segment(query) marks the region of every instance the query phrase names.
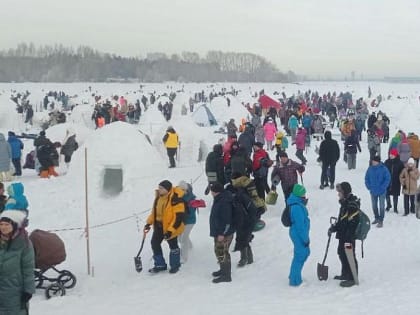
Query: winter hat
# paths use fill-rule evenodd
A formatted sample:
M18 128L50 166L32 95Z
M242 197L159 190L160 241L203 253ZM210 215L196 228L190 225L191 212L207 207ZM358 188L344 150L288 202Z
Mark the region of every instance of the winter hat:
M259 142L254 143L254 146L256 146L260 148L263 148L263 143Z
M393 155L395 157L399 156L398 155L398 150L394 148L395 149L391 149L389 152L389 155Z
M415 165L415 163L414 159L410 157L407 162L407 165Z
M305 187L299 184L295 184L293 187L293 191L292 192L295 196L300 197L301 197L305 196L306 192L306 191Z
M344 182L337 184L336 189L337 191L342 192L344 196L348 196L352 191L351 185L347 182Z
M178 187L179 187L186 192L190 190L189 184L188 183L184 181L180 181L178 185Z
M282 157L288 158L288 156L286 152L284 151L280 151L278 154L279 158L283 158Z
M12 224L14 232L15 231L21 227L26 217L26 213L24 211L18 210L6 210L1 213L0 218L0 222L7 222L11 224Z
M224 191L224 188L222 184L218 182L214 182L210 184L210 190L213 192L219 193Z
M381 159L380 156L377 155L373 157L372 160L373 161L375 161L379 163L380 161L381 163Z
M172 187L172 183L171 182L167 180L163 180L163 181L159 183L159 187L160 186L165 189L165 190L169 192L170 191Z
M9 131L8 134L9 138L11 136L15 136L15 133L13 131Z
M44 130L43 129L40 133L40 136L45 136L46 134Z

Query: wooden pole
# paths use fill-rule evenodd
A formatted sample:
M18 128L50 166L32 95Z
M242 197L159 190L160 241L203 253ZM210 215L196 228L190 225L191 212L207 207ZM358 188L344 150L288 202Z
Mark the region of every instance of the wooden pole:
M85 229L86 235L87 261L87 265L88 275L90 275L90 269L91 271L90 262L90 253L89 232L89 225L88 204L88 177L87 168L88 170L87 163L87 149L85 146L85 211L86 225Z

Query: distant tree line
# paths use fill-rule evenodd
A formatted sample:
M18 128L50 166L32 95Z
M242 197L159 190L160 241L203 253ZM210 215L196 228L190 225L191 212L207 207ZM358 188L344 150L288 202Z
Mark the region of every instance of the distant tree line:
M35 47L33 43L22 43L13 49L0 51L0 82L75 82L80 81L103 82L115 80L134 80L142 82L159 82L168 81L191 82L213 82L220 81L243 82L285 82L296 81L296 75L291 71L284 73L280 72L275 66L264 58L255 54L214 51L209 51L204 58L194 52L185 52L169 56L163 53L148 53L146 58L132 57L123 57L115 54L103 53L86 46L81 46L75 49L61 45Z

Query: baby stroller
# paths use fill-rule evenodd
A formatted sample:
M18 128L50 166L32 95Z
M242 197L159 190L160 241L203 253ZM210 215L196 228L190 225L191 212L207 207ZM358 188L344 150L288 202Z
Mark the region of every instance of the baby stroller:
M55 266L65 261L66 255L64 243L56 234L37 229L32 232L29 237L33 244L35 255L35 282L36 288L40 288L45 289L45 294L47 299L56 296L64 296L67 289L73 288L76 284L76 278L69 270L58 270ZM55 277L50 277L46 275L47 271L53 271L59 274ZM48 282L45 285L44 282Z

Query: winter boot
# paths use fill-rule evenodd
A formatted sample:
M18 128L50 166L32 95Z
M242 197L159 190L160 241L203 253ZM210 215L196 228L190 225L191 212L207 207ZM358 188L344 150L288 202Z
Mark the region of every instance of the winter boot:
M220 277L222 274L222 270L220 269L217 271L212 272L212 276L215 277Z
M345 281L341 281L340 284L341 287L350 287L354 285L355 285L355 284L354 280L343 280Z
M55 171L54 166L52 166L48 168L48 171L49 175L55 176L59 176L59 174Z
M232 281L231 276L231 263L230 261L228 262L224 262L220 264L221 268L222 274L218 277L212 280L213 283L230 282Z
M242 249L241 248L240 255L240 259L237 265L237 267L242 267L246 265L248 260L248 248L246 247Z
M169 259L170 268L169 273L177 273L180 267L180 249L178 248L176 249L172 249L170 250Z
M154 263L154 267L150 269L149 270L150 273L156 273L167 270L167 265L163 257L163 255L154 255L153 257Z
M248 244L247 262L247 264L252 264L253 262L253 253L251 248Z
M47 170L41 170L40 173L40 178L49 178L49 171Z

